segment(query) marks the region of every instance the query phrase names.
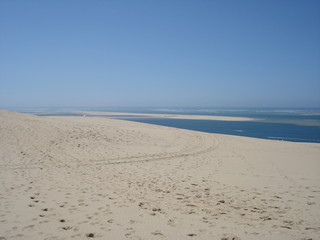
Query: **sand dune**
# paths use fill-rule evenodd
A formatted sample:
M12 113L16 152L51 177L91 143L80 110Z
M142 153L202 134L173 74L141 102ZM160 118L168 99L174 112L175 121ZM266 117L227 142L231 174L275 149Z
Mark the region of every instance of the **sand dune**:
M310 143L296 143L203 133L107 118L61 117L41 117L0 110L0 239L28 239L32 240L59 239L244 239L319 239L320 233L319 221L320 217L320 144Z

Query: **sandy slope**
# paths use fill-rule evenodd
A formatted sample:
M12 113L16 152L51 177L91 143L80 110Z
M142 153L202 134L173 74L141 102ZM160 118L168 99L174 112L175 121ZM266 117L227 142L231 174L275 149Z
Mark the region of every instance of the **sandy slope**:
M320 233L319 221L320 217L320 144L272 141L204 133L104 118L66 117L39 117L0 110L0 239L86 239L234 239L282 239L319 239Z

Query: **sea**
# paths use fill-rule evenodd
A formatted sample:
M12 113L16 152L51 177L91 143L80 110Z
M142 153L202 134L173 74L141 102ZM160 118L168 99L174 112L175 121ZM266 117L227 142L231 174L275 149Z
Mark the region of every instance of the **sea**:
M125 120L165 126L204 132L241 136L279 141L308 142L320 143L320 109L231 109L209 108L80 108L75 109L57 109L49 111L49 108L41 111L21 111L35 114L41 116L84 116L76 111L112 112L136 113L137 115L124 115L120 117L115 115L113 117ZM175 119L142 117L138 115L139 113L175 114L192 115L218 116L239 117L253 118L253 121L228 121L206 120ZM98 114L90 116L101 117L105 117Z

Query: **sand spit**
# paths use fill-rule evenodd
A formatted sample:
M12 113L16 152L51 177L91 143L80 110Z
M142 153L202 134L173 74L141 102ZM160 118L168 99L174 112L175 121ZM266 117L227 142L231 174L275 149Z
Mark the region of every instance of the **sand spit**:
M95 114L99 115L110 116L114 116L114 117L118 115L120 117L124 115L127 117L131 116L134 117L141 116L142 118L146 117L151 118L163 118L180 119L201 120L208 120L229 121L252 121L257 120L253 118L241 117L237 117L219 116L199 115L192 115L172 114L146 114L138 113L140 114L134 113L129 113L109 112L81 112L87 115L95 115Z
M68 113L72 113L81 114L87 116L102 116L114 118L119 118L123 117L128 118L162 118L179 119L200 120L209 120L228 121L255 121L259 119L257 119L245 117L237 117L221 116L199 115L192 115L170 114L154 114L134 113L112 112L107 112L79 111L76 111L72 112L66 112ZM35 112L38 114L51 114L55 112L53 112Z
M320 144L284 142L214 134L210 134L106 118L60 117L41 117L0 110L0 239L42 240L47 239L185 239L273 239L319 239L320 233L319 221L320 217Z

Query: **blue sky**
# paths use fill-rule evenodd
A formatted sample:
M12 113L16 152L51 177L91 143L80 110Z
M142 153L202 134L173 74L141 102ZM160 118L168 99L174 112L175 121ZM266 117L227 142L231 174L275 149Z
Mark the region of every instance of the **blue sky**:
M267 0L238 1L226 0L170 0L122 1L84 0L26 1L0 1L0 107L105 107L116 106L217 107L320 107L320 1L314 0Z

